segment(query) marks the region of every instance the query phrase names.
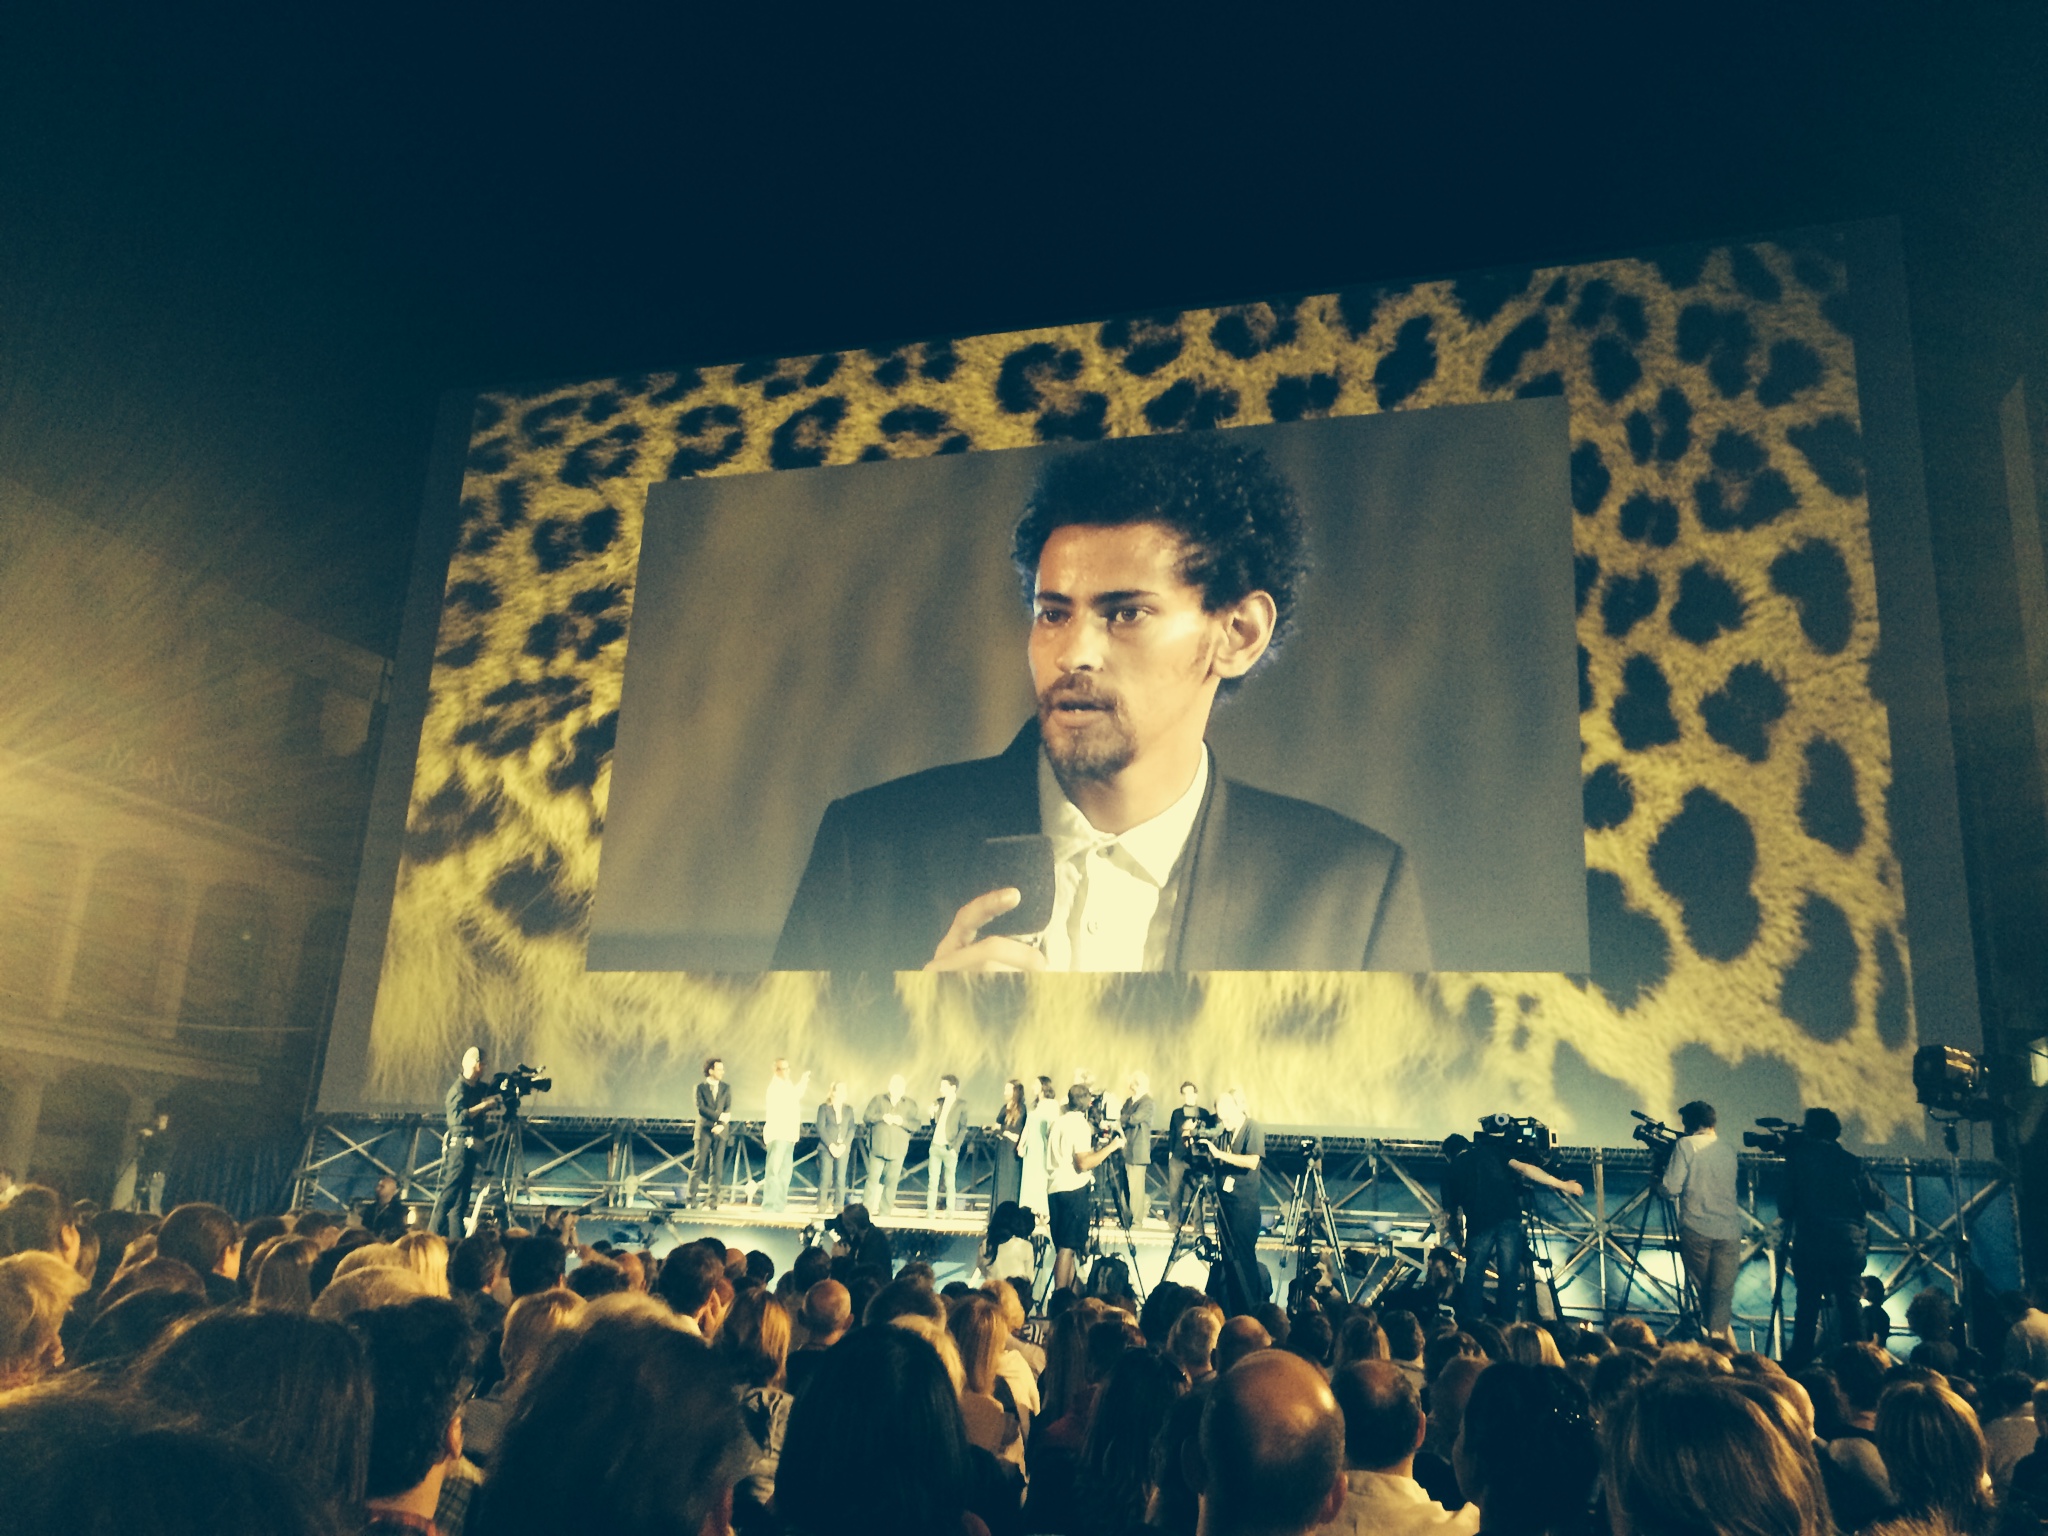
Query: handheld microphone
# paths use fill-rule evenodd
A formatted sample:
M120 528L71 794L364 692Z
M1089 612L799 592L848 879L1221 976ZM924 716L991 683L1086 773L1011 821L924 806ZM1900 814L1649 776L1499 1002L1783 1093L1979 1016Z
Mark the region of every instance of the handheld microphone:
M962 897L963 902L986 892L1011 886L1022 896L1017 906L991 920L979 930L983 935L1024 936L1042 933L1051 922L1055 889L1054 858L1051 837L1040 834L988 838L982 841L974 862L972 888Z

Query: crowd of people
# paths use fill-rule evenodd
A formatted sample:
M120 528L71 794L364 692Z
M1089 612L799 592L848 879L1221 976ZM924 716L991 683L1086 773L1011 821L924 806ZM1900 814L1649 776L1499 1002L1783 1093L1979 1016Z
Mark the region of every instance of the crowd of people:
M2048 1516L2048 1451L2036 1445L2037 1394L2048 1393L2048 1313L2009 1297L2009 1332L1980 1354L1958 1339L1947 1295L1923 1290L1906 1312L1917 1342L1903 1360L1881 1343L1844 1343L1795 1375L1724 1340L1661 1342L1645 1321L1508 1323L1311 1295L1230 1317L1208 1295L1168 1282L1137 1298L1120 1263L1101 1261L1039 1311L1019 1276L938 1284L929 1264L897 1261L858 1204L841 1213L838 1251L806 1247L788 1270L710 1237L652 1254L579 1240L570 1217L449 1241L312 1211L239 1223L218 1206L186 1203L162 1217L70 1206L57 1191L29 1185L0 1210L0 1527L25 1532L503 1533L547 1530L832 1536L871 1530L898 1536L1268 1536L1321 1530L1407 1536L1925 1536L2035 1536Z

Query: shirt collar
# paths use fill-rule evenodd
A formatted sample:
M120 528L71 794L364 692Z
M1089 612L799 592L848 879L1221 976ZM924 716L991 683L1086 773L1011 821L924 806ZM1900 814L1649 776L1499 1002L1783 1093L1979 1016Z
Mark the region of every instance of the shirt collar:
M1053 840L1055 862L1065 862L1094 849L1118 846L1153 885L1164 888L1191 834L1207 788L1210 770L1208 749L1204 745L1195 774L1186 791L1176 801L1153 818L1118 835L1105 834L1094 827L1061 788L1042 749L1038 755L1038 786L1041 829Z

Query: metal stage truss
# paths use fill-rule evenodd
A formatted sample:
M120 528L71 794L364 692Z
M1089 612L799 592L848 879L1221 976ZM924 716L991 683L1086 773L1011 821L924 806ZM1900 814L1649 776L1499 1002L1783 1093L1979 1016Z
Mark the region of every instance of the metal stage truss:
M1582 1199L1539 1192L1534 1239L1569 1315L1605 1321L1625 1310L1660 1325L1676 1318L1680 1287L1678 1259L1645 1148L1559 1148L1551 1167L1586 1186ZM1957 1287L1957 1218L1951 1173L1960 1185L1972 1261L1996 1290L2022 1284L2013 1188L2003 1167L1988 1161L1876 1157L1865 1160L1891 1202L1871 1219L1870 1271L1883 1279L1888 1297ZM618 1226L654 1227L681 1213L695 1151L694 1122L533 1117L520 1120L532 1208L558 1204ZM1325 1183L1351 1273L1372 1285L1420 1265L1433 1233L1444 1160L1436 1142L1321 1137ZM327 1116L310 1123L294 1189L297 1206L347 1207L367 1200L379 1175L392 1174L408 1203L430 1204L438 1181L442 1136L438 1121L424 1117ZM1743 1153L1739 1189L1745 1217L1744 1262L1735 1297L1735 1327L1743 1343L1777 1352L1780 1330L1769 1305L1785 1246L1774 1208L1779 1159ZM767 1154L758 1124L735 1126L728 1144L726 1226L744 1223L759 1201ZM935 1226L956 1235L978 1228L993 1186L994 1138L976 1133L960 1158L961 1203L974 1219ZM1269 1220L1281 1217L1304 1164L1308 1138L1273 1133L1262 1170ZM927 1144L920 1138L905 1163L893 1226L923 1226ZM793 1219L816 1209L816 1143L800 1140L788 1205ZM1296 1233L1269 1229L1267 1250L1293 1249ZM1164 1186L1164 1146L1150 1184L1155 1206ZM856 1198L866 1184L859 1145L852 1170ZM1786 1287L1785 1334L1795 1282Z

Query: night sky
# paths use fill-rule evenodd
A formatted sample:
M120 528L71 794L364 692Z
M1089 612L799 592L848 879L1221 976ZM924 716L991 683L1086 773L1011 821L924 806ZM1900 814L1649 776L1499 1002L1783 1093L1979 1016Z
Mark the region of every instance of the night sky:
M853 346L1548 260L1879 213L1903 219L1938 536L1966 537L1977 502L2002 486L1984 449L1985 407L2041 349L2048 220L2048 49L2038 5L1803 8L1791 18L1738 7L1522 10L1512 21L1424 6L1337 21L1015 7L995 23L956 8L890 24L851 6L823 24L785 7L750 23L658 10L475 8L461 21L280 5L202 23L175 7L19 7L0 29L0 474L345 638L391 653L438 390Z

